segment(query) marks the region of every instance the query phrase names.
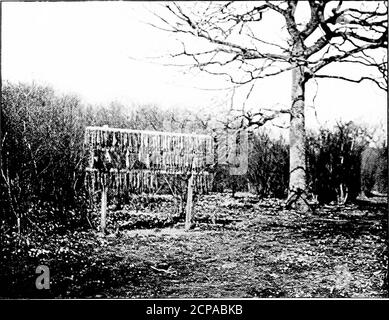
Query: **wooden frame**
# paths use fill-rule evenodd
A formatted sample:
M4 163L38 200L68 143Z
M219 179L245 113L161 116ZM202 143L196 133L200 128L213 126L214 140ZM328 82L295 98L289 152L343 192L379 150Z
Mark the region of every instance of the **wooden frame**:
M185 230L189 230L192 223L194 178L197 174L206 176L211 174L207 170L214 161L214 154L213 139L210 135L166 132L153 131L110 128L106 126L101 127L86 127L85 144L89 146L90 158L89 165L86 169L87 175L96 172L102 174L98 183L101 187L101 207L100 230L105 235L106 227L107 204L108 188L108 175L117 173L122 174L137 173L141 172L145 173L167 175L189 175L187 182L187 198L185 210ZM153 168L148 161L145 169L121 168L109 168L102 172L98 169L94 167L95 150L100 142L104 140L104 146L100 148L102 152L109 152L110 148L107 137L109 133L115 138L115 133L132 135L131 134L137 135L137 138L148 137L163 144L163 147L166 149L168 139L174 139L179 142L180 151L182 156L183 151L190 152L184 162L178 157L169 159L173 165L162 165L157 169ZM195 146L191 146L189 142L194 140L205 148L204 150L196 150ZM128 150L127 147L120 147L121 152ZM178 166L174 166L176 160L181 160ZM118 143L113 137L112 146ZM196 157L203 157L195 163ZM138 148L136 152L140 153L142 149ZM152 150L155 152L162 152L159 150ZM147 149L150 145L144 146ZM97 137L92 137L94 133Z

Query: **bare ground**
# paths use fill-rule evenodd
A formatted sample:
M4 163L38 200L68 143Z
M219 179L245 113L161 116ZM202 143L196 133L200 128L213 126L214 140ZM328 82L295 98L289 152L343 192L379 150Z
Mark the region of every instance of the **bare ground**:
M200 199L195 207L195 228L185 233L182 224L173 224L168 205L163 201L153 209L155 214L123 210L109 213L111 233L104 237L91 230L68 233L32 241L28 247L7 259L3 277L7 282L7 291L0 292L3 297L23 297L164 298L171 297L175 298L304 297L389 297L385 285L387 259L387 212L385 208L362 208L355 205L322 207L313 215L303 215L293 211L283 209L281 201L273 199L260 200L247 194L235 199L226 194L211 194ZM40 263L50 266L51 286L50 291L35 290L35 269Z

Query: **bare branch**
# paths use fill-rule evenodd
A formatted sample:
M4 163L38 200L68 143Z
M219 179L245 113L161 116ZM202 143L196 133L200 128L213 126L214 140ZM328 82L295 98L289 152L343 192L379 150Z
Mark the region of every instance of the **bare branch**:
M260 2L250 8L242 6L238 8L235 2L221 3L208 3L200 9L196 7L190 8L181 3L169 3L163 6L170 17L157 16L160 22L168 26L165 29L171 32L204 40L212 47L204 51L192 52L185 47L184 42L182 51L171 55L172 58L183 57L190 57L194 63L189 64L189 68L196 68L211 75L226 77L233 85L238 86L247 84L256 80L278 75L291 70L298 66L306 68L304 72L307 79L314 77L316 73L329 64L337 62L343 62L350 63L353 59L362 67L373 67L379 70L385 80L385 64L377 63L373 59L364 57L367 52L387 47L387 23L386 18L387 6L379 2L375 9L366 9L360 5L346 6L343 1L338 1L333 9L327 10L328 1L308 1L310 8L310 19L302 30L297 27L295 18L298 1L288 1L268 1ZM251 23L261 22L263 16L271 11L276 12L284 18L290 37L285 46L273 41L267 41L254 33ZM321 30L323 34L311 46L307 47L304 41L317 30ZM242 42L235 36L242 34ZM375 79L376 82L381 83L381 79Z
M381 82L376 79L372 77L363 76L358 79L354 79L345 77L343 76L329 75L319 74L321 75L316 74L315 73L314 78L318 79L319 78L326 78L342 80L354 83L361 83L361 82L366 80L374 82L378 87L386 91L387 91L387 82Z

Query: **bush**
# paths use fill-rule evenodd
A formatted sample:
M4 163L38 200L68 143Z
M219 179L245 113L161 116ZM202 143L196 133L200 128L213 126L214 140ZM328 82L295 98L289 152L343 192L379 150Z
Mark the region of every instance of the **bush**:
M377 148L368 147L371 134L369 130L352 122L339 123L332 129L321 128L318 133L308 132L306 144L307 156L307 175L308 191L317 197L320 203L353 201L360 193L362 189L369 191L374 190L381 192L387 192L387 147L386 142ZM287 197L289 178L289 148L283 139L273 139L264 130L255 134L251 143L249 158L249 170L247 176L248 181L258 195L283 198ZM228 182L230 178L226 174L224 180Z
M266 132L259 132L254 135L251 144L249 156L249 168L247 177L251 185L253 185L258 195L262 196L268 196L280 198L286 197L288 192L289 174L289 149L285 142L282 138L272 140Z
M18 218L24 221L28 213L46 203L50 203L54 211L59 211L54 217L64 223L67 219L65 209L78 207L79 192L82 188L83 182L83 174L81 170L83 155L83 137L84 123L82 106L78 98L73 96L57 96L51 88L34 85L27 85L23 84L15 85L5 82L2 89L2 166L1 170L2 178L2 220Z
M310 189L313 194L317 195L319 203L324 203L333 201L342 202L355 199L359 193L361 188L361 155L367 144L367 136L366 131L351 122L347 123L338 123L332 131L325 129L320 129L319 134L308 133L307 146L307 173Z
M373 191L376 191L380 193L387 193L388 177L388 168L387 164L388 158L388 154L386 142L376 147L368 147L362 152L361 159L361 190L363 194L367 195Z

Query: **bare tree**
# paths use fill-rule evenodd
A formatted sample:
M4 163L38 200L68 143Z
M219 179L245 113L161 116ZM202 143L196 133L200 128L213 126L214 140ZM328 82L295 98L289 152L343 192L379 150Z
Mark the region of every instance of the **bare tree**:
M288 113L290 117L289 135L290 147L290 166L289 199L293 201L300 210L308 210L308 205L304 199L307 191L306 177L305 124L305 91L307 82L311 79L329 78L358 83L365 81L372 81L382 89L387 90L387 63L386 58L387 36L387 2L299 1L276 1L236 2L225 2L178 3L170 2L161 4L162 10L152 12L159 21L150 23L155 27L175 34L182 45L182 50L171 54L174 59L191 58L190 65L209 74L226 77L234 86L252 84L251 91L256 80L288 72L292 72L291 95L291 103L288 108L275 111L261 109L255 114L244 113L245 125L261 126L281 113ZM354 66L361 72L357 77L335 73L327 66L340 63ZM261 28L266 19L280 19L281 34L284 39L274 40L273 31ZM199 39L204 46L204 50L190 48L194 39ZM305 9L309 18L301 23L298 13Z

